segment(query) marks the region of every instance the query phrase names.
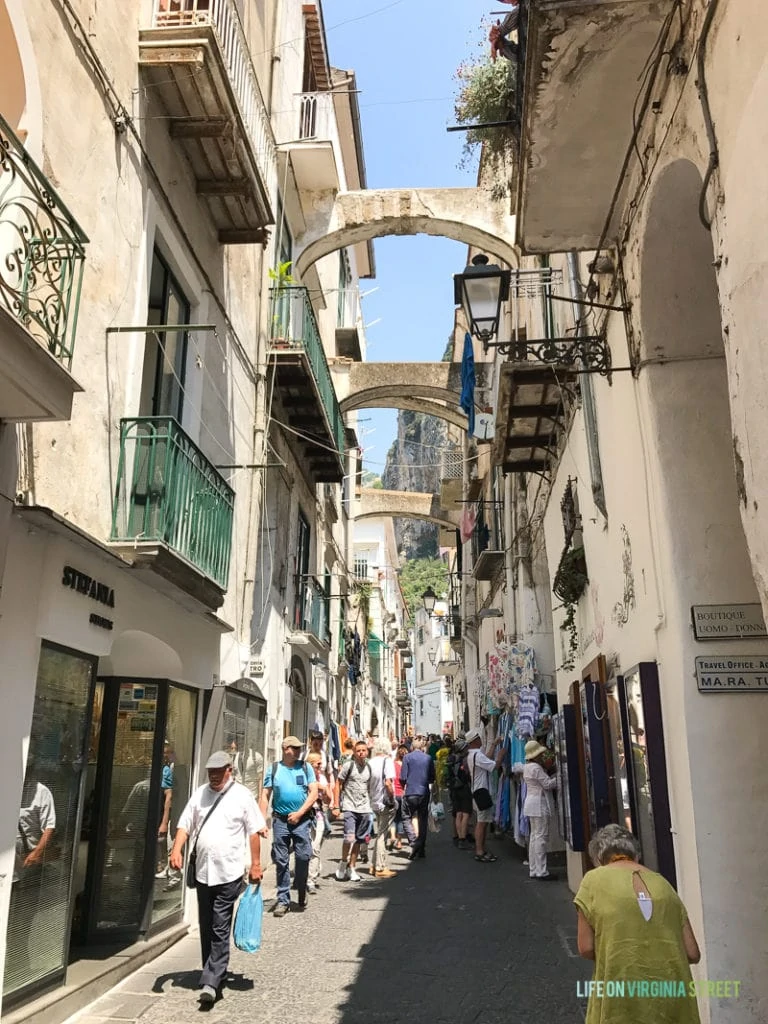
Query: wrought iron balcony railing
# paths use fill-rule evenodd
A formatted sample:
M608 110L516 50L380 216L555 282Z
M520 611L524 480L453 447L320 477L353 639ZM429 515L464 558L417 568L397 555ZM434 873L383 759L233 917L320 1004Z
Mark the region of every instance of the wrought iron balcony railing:
M217 34L228 70L231 84L266 186L273 209L277 199L277 151L270 121L251 58L249 46L235 0L154 0L153 28L168 28L207 25L212 26Z
M72 362L87 238L49 181L33 160L6 121L0 115L0 306L16 319L69 370Z
M341 460L344 456L345 446L345 431L343 419L314 312L306 288L298 286L271 288L272 313L271 322L271 344L274 349L290 349L304 351L311 367L332 436Z
M590 372L608 376L611 371L611 355L610 348L606 340L599 336L575 336L535 339L522 341L498 342L491 342L490 347L496 348L500 354L509 356L513 361L522 362L530 360L541 363L572 367L581 372Z
M202 572L223 589L227 588L233 528L234 492L218 472L172 417L141 417L121 420L121 443L114 503L111 540L117 541L162 543Z

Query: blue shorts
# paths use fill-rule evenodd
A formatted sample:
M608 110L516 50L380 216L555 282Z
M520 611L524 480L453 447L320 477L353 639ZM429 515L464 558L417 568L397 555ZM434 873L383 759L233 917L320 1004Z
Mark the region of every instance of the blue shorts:
M344 841L350 844L354 842L363 842L366 838L370 829L370 812L364 812L344 811L343 815L344 827Z

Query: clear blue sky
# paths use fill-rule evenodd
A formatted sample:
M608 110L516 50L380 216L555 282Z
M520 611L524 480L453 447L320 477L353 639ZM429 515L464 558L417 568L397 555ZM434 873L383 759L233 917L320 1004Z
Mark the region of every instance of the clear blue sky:
M476 55L483 37L481 20L501 5L489 0L326 0L322 3L332 65L356 71L358 83L368 184L370 188L423 187L466 187L475 184L477 168L458 170L464 134L446 132L446 126L452 123L456 67L468 57ZM425 236L386 238L375 240L376 280L362 282L362 290L378 289L363 300L365 319L371 326L367 332L369 361L439 361L453 326L453 274L464 268L467 246L452 240ZM381 473L388 448L396 435L396 411L366 410L361 412L360 434L367 469Z

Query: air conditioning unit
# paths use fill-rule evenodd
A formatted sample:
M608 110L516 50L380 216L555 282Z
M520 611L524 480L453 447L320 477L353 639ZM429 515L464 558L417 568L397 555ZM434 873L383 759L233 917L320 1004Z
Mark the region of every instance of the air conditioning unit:
M260 659L252 659L249 663L249 674L251 677L264 675L266 667L264 661Z

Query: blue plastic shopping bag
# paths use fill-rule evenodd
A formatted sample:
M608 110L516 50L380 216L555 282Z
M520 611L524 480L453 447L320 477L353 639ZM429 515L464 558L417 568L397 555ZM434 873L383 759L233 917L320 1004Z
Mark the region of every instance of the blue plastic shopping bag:
M237 949L250 953L256 952L260 949L262 933L263 901L260 885L249 884L240 900L236 915L234 927L234 939Z

